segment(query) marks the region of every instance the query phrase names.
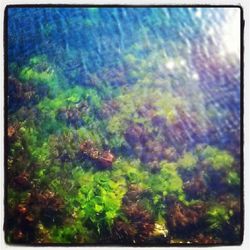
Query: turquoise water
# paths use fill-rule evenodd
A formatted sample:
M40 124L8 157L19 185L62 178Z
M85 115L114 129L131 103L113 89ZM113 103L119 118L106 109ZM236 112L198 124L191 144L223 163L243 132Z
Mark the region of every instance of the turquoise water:
M241 178L240 97L241 93L240 74L240 8L121 8L109 8L49 7L26 8L16 7L8 9L7 35L8 43L6 49L8 57L7 102L7 120L6 213L5 230L7 243L20 244L109 244L132 245L217 244L239 244L241 240Z

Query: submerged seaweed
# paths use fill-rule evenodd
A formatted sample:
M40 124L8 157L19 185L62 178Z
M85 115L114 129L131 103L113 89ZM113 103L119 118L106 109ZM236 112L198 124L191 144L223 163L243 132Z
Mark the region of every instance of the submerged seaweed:
M237 20L238 9L187 8L26 8L8 8L8 14L11 19L8 24L8 55L7 102L6 151L7 155L6 178L6 213L5 230L7 243L43 244L52 243L151 245L192 244L239 244L241 240L241 198L240 103L240 74L239 51L231 45L230 50L224 37L232 36L226 27L231 25L231 20Z

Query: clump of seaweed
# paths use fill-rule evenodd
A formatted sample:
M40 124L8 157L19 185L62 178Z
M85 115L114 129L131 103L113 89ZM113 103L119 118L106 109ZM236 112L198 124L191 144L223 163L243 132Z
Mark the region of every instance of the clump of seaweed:
M154 230L154 220L151 213L144 208L137 202L141 199L139 198L146 192L136 185L131 185L128 191L123 198L123 202L122 211L126 217L123 219L117 219L113 227L112 235L115 242L119 243L136 244L140 244L147 241L150 235Z
M200 156L205 164L209 164L214 168L212 169L219 170L232 168L231 167L234 161L233 157L226 151L220 150L219 149L215 147L208 146L201 152Z
M215 204L211 203L208 209L206 218L208 225L208 229L215 237L219 237L223 242L229 242L232 238L235 242L239 242L240 228L240 205L241 207L240 201L231 195L224 195L219 198L219 203Z
M32 83L28 84L23 83L13 76L9 76L8 79L8 94L9 98L11 95L11 102L9 99L9 112L15 112L20 108L24 106L28 107L32 107L34 105L38 103L48 94L48 90L49 90L47 86L36 86Z
M53 192L47 190L44 192L35 194L31 196L31 199L29 203L29 205L34 207L35 210L37 206L40 210L40 219L44 226L49 227L50 227L55 224L59 225L63 223L64 218L63 207L64 209L64 204L62 199L56 196Z
M201 174L196 174L198 175L194 175L191 179L184 182L183 188L185 192L189 199L205 199L206 196L208 191L207 184L204 178Z
M82 126L84 123L82 118L86 112L88 108L88 106L85 101L84 101L77 104L73 107L65 108L61 108L58 110L57 119L58 119L64 122L68 125L70 125L74 127L74 128L78 128Z
M36 242L36 238L39 234L38 225L40 223L47 228L49 228L53 225L61 225L64 219L64 214L63 209L64 207L62 199L55 195L53 192L47 190L43 192L36 192L28 193L25 199L24 199L12 209L8 211L8 220L6 226L11 232L8 241L16 243L29 243ZM13 227L12 220L16 220L14 229Z
M25 190L30 189L32 185L30 180L30 176L27 172L23 172L21 173L13 179L13 186L17 189Z
M119 111L119 104L118 102L114 100L109 100L111 101L104 102L101 108L99 114L100 112L100 117L106 119L108 119L112 117L115 113Z
M204 226L204 218L206 210L206 206L202 203L198 203L193 205L185 206L182 202L178 201L173 197L172 198L171 196L167 198L167 223L169 228L172 235L173 236L177 237L183 235L191 235L199 231L199 229L203 224Z
M222 244L222 241L217 237L212 235L200 233L199 234L195 236L190 239L189 244L206 245L211 245Z
M123 243L136 244L140 244L146 241L154 229L154 222L149 212L148 212L136 204L132 204L132 205L125 207L123 207L123 211L129 221L127 223L119 220L115 222L114 230L113 234L116 242Z
M40 56L31 57L28 63L28 64L23 67L20 71L19 76L21 80L28 84L32 83L35 85L45 85L49 86L50 89L54 91L58 90L59 85L58 87L60 77L58 77L58 72L55 72L55 68L54 65L53 65L48 62L48 58L44 55Z

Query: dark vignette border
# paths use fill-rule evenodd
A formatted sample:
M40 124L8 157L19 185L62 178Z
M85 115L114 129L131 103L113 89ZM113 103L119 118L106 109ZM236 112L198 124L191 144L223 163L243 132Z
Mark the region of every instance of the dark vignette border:
M187 5L164 5L158 4L152 5L134 4L136 5L116 4L112 5L104 4L19 4L15 5L6 5L4 12L4 223L3 228L5 235L5 243L9 245L18 246L53 246L57 247L64 246L70 247L75 246L96 246L112 246L110 247L118 246L123 247L127 246L138 247L189 247L234 246L239 246L243 243L244 233L244 166L244 95L244 30L245 22L243 12L243 7L240 5L211 5L207 4ZM8 78L8 10L12 8L87 8L90 7L95 7L100 8L104 7L111 8L167 8L190 8L194 7L205 8L239 8L240 10L240 61L240 116L240 140L241 144L240 146L241 156L240 163L241 191L240 204L241 216L240 242L235 244L194 244L183 244L177 243L166 245L161 244L157 245L141 244L106 244L102 245L98 244L82 244L72 243L68 244L58 243L48 243L38 244L34 243L26 244L25 243L17 244L7 242L7 236L5 231L5 227L7 219L7 180L7 157L8 139L7 135L8 121L8 101L7 103L8 86L7 82Z

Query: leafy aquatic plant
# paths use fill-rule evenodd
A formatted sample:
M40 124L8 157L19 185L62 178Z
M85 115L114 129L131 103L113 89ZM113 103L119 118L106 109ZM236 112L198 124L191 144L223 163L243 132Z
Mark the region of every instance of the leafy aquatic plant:
M234 159L227 151L221 150L215 147L209 146L207 146L203 151L201 154L202 159L212 166L215 170L227 169L231 168L233 163L234 163Z
M205 207L204 203L196 202L196 204L192 204L186 205L182 202L176 201L176 199L172 196L168 196L167 201L167 213L166 215L169 229L172 234L181 235L185 232L185 235L190 235L199 230L200 224L203 220L203 218L205 214L206 207Z
M226 181L229 185L239 185L240 183L240 178L239 174L235 171L231 170L232 171L229 171L227 176Z
M208 209L207 216L207 220L209 224L210 229L213 231L213 230L217 231L221 231L223 230L223 226L230 223L230 218L232 217L233 213L233 211L222 205L218 204L212 206Z
M42 56L38 56L32 57L29 61L28 65L23 67L20 72L19 76L21 80L25 83L31 82L36 85L43 84L48 85L50 88L55 90L58 89L59 79L58 75L55 72L55 68L52 64L48 63L48 58L44 55Z
M125 178L128 184L137 184L143 188L147 188L147 184L146 182L149 176L149 174L141 165L139 160L130 160L124 159L120 157L114 162L113 170L111 173L114 178L118 178L119 180L119 177Z
M148 178L147 183L150 190L152 190L152 196L154 207L154 212L156 213L156 217L163 216L164 216L166 207L165 200L168 195L173 195L179 199L179 200L183 201L185 200L185 196L183 190L183 183L176 169L176 164L174 163L170 163L163 161L160 164L161 168L160 172L152 175Z
M202 161L202 164L206 166L211 166L215 176L216 173L219 174L221 173L221 177L219 181L230 186L239 186L240 184L240 179L238 171L235 167L236 162L234 158L229 152L222 150L219 149L215 147L207 146L206 148L199 153L199 156ZM210 175L206 177L209 179Z
M98 234L106 230L111 228L115 218L119 215L122 202L122 198L126 190L125 180L121 178L117 181L110 180L110 174L106 172L99 172L93 173L92 171L88 172L84 172L79 169L73 173L73 175L77 183L79 183L80 187L77 192L75 197L71 197L69 201L70 202L69 207L71 206L78 219L82 220L85 225L95 229ZM78 204L76 206L72 204Z
M189 152L190 153L186 153L179 159L177 164L178 166L179 167L183 169L191 171L196 167L198 160L198 158L191 153Z
M54 226L49 233L50 240L53 240L53 242L58 243L70 244L75 243L83 243L87 242L89 243L94 242L95 237L93 233L92 232L92 235L90 230L83 226L82 222L79 220L75 220L72 218L71 224L67 224L59 227Z

